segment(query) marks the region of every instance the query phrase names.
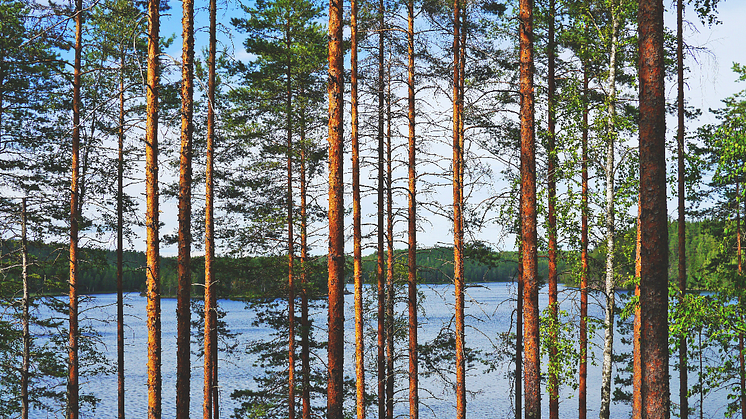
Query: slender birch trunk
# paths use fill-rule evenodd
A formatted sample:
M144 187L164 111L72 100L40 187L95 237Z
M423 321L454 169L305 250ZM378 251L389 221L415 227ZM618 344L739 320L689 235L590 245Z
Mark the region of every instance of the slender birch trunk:
M21 374L21 386L20 390L21 402L21 411L22 419L28 419L30 410L29 397L30 354L31 339L30 328L30 317L29 312L30 300L28 270L27 222L27 201L25 197L21 201L21 238L22 272L23 293L22 300L22 332L23 348Z
M612 376L612 362L614 339L615 282L614 275L615 225L615 200L614 179L615 167L614 150L616 135L615 123L616 111L616 78L617 56L619 24L619 4L613 1L610 6L612 18L612 32L610 42L609 73L607 88L608 92L607 105L606 148L606 163L604 172L606 177L606 196L605 219L607 249L606 250L606 263L605 292L606 302L604 314L604 324L605 328L602 373L600 419L609 419L610 411Z

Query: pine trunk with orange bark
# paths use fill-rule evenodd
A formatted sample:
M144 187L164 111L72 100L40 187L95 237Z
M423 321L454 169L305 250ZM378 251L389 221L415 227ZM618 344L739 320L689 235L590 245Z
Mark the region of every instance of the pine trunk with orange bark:
M161 334L160 301L159 250L158 170L158 102L159 80L159 23L160 13L158 0L148 0L148 58L146 109L147 118L146 127L146 200L147 204L146 221L146 280L148 347L148 419L160 419L162 406L161 395L162 386L161 377Z
M72 162L71 167L72 171L71 186L70 211L69 288L69 338L68 359L69 365L67 389L67 419L77 419L79 414L79 387L78 330L78 227L80 212L79 198L80 189L79 185L80 167L79 159L80 135L81 69L82 43L82 0L75 0L75 47L73 93L73 101Z
M377 269L376 273L377 287L377 385L378 419L386 418L386 389L385 344L386 338L385 313L384 249L385 228L384 223L385 206L384 197L384 124L385 110L384 77L385 73L384 64L384 29L385 25L384 16L385 9L383 0L379 0L378 7L379 18L378 49L377 63L378 67L378 78L377 82L378 106L377 110L378 114L377 136L378 150L377 163L378 167L377 190Z
M386 253L387 259L386 264L387 268L386 277L386 303L385 307L386 325L386 419L394 419L394 394L395 390L394 349L394 311L395 299L394 276L393 217L392 162L392 121L390 64L389 63L387 74L386 117L386 194Z
M524 363L525 415L526 419L532 419L541 417L541 402L539 340L539 323L537 245L536 174L533 77L534 73L533 48L533 2L529 0L521 0L519 4L520 90L521 172L521 240L524 295Z
M343 59L344 55L343 38L343 0L330 0L329 15L329 49L328 53L329 61L328 93L329 105L329 200L328 219L329 223L328 292L329 315L328 334L328 370L327 419L343 419L344 339L344 231L343 144L344 70Z
M579 337L580 351L579 374L579 412L578 419L587 419L587 376L588 342L587 334L588 330L588 214L589 210L588 201L588 102L588 68L587 63L583 62L583 117L581 153L581 178L581 262L580 307L580 324Z
M409 363L409 413L410 419L419 419L418 372L417 331L418 326L417 307L417 276L416 207L416 148L415 125L415 77L414 22L414 0L408 0L407 5L407 16L408 20L407 37L408 65L408 159L408 264L408 293L409 341L408 351Z
M665 136L664 48L663 0L644 0L639 3L638 16L640 63L639 67L640 87L640 119L639 123L640 155L640 280L639 290L640 326L635 340L639 343L640 373L640 387L634 389L641 394L641 417L645 419L667 419L670 414L670 403L668 363L668 243L666 187Z
M356 419L365 419L365 378L364 345L363 292L361 229L360 178L359 140L358 129L358 78L357 13L358 9L357 0L351 0L350 24L351 34L351 68L350 72L351 92L351 133L352 167L353 217L353 239L354 243L353 258L355 330L355 365L356 387Z
M208 83L208 92L207 99L208 109L207 116L205 185L205 257L204 326L204 374L203 397L203 419L211 419L217 407L217 398L215 394L217 371L217 343L213 331L216 327L216 299L214 261L215 248L214 239L214 161L215 119L216 49L216 0L209 0L209 22Z
M182 36L183 40L182 59L181 114L181 142L178 210L178 282L177 315L177 342L176 413L179 418L189 418L191 369L190 357L191 295L191 201L192 166L193 114L194 35L194 0L183 0Z
M288 58L286 80L286 104L287 164L287 214L288 236L288 361L289 365L288 388L288 417L294 419L295 415L295 282L294 263L295 259L294 252L293 213L294 209L292 188L293 176L293 162L292 121L293 117L292 100L292 66L290 52L292 44L289 27L290 23L288 20L286 28L286 47L288 51Z
M464 339L464 277L463 212L463 183L462 174L463 156L461 126L462 111L461 66L461 21L462 5L459 0L454 0L453 9L453 121L453 158L452 162L453 178L453 211L454 233L454 258L455 314L456 375L456 419L464 419L466 415L466 397Z

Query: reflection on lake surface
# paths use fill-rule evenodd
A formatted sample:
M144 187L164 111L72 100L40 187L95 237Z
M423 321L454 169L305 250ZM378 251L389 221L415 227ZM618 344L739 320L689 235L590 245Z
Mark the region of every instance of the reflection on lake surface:
M469 287L466 294L467 306L466 345L490 353L498 342L497 336L510 328L515 304L515 285L510 283L490 283ZM145 298L132 293L126 295L125 318L126 350L125 355L126 413L129 418L146 418L147 401L146 372L147 352L147 333L145 321ZM472 393L467 399L468 418L512 418L512 386L507 377L508 370L514 368L507 363L488 373L481 364L473 365L467 378L467 389ZM176 342L176 299L162 299L162 338L163 418L175 418ZM255 356L242 353L226 358L222 355L219 370L221 417L229 418L237 404L229 396L234 389L256 388L252 378L263 372L253 365ZM423 285L419 288L425 299L422 305L427 315L420 318L419 341L423 342L431 339L452 320L453 302L453 285ZM102 338L109 361L114 366L116 358L116 294L98 295L80 308L88 318L108 321L94 323ZM422 419L455 417L455 398L451 388L445 388L442 382L431 377L420 382L421 414ZM224 320L242 343L267 337L269 328L251 326L256 315L240 301L222 300L218 303L226 313ZM112 418L117 417L117 383L116 374L81 381L81 392L91 392L101 399L96 411L81 417ZM597 416L600 403L602 330L598 330L590 349L588 375L588 401L589 417ZM203 360L193 354L192 358L191 417L202 417ZM354 374L354 354L353 295L345 295L346 321L346 373ZM577 417L577 390L564 386L560 392L560 417ZM567 311L574 319L577 315L578 293L575 289L560 287L561 310ZM710 396L705 403L706 416L723 415L724 396ZM399 402L395 413L405 415L408 410L406 399L406 377L402 376L397 386ZM615 418L630 417L631 408L622 404L612 404L611 416ZM592 296L588 314L598 318L602 317L602 308ZM325 329L327 311L319 310L313 313L316 325ZM678 372L671 367L671 395L678 395ZM370 393L375 393L374 371L366 371ZM629 351L630 347L621 345L617 332L614 352ZM548 416L547 392L543 392L543 416ZM32 412L31 418L53 417L44 412ZM542 308L547 305L546 291L540 294ZM365 353L375 356L375 350L368 349ZM319 338L325 336L326 331L318 333ZM403 345L399 351L406 353ZM193 352L199 349L195 343ZM689 404L696 406L694 399Z

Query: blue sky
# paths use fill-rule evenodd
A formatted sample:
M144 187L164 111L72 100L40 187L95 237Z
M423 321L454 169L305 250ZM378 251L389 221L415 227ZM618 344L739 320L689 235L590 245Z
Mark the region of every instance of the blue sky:
M702 25L693 11L689 9L685 15L685 42L692 46L707 49L687 57L686 61L689 71L687 75L685 96L688 104L702 109L703 114L698 121L689 121L687 130L692 133L699 125L716 122L709 109L721 107L721 100L746 88L744 84L739 84L730 68L733 62L746 63L741 42L746 42L746 0L723 0L719 5L719 24L711 27ZM217 36L223 47L232 52L240 59L247 59L241 44L241 34L232 39L227 33L233 33L230 18L239 14L238 3L233 0L219 0L218 21L224 31ZM181 52L181 3L172 0L169 14L162 16L162 35L175 34L174 45L165 53L179 59ZM433 218L425 231L417 236L424 246L451 242L450 225L446 220ZM197 2L196 20L197 24L196 45L198 52L207 45L207 2ZM176 228L176 201L161 202L163 214L160 219L166 223L165 232L173 232ZM675 1L663 0L670 11L665 14L665 23L668 28L675 28L676 20L674 11ZM674 116L670 116L667 122L668 134L671 139L675 134L676 121ZM674 197L669 196L668 214L674 218L676 211ZM675 98L675 83L670 81L666 87L669 98ZM162 255L174 255L176 251L175 245L162 248ZM491 235L501 234L499 230L491 229L484 233L486 240L491 240ZM511 248L512 239L503 240L503 248ZM135 248L143 248L142 240L135 240Z

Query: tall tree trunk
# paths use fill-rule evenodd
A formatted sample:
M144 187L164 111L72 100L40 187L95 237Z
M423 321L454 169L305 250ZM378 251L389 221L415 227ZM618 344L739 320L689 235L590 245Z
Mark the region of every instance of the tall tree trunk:
M587 335L588 329L587 325L588 319L588 207L588 156L587 152L588 142L588 67L586 62L583 62L583 111L581 157L582 196L581 213L581 274L580 297L580 328L579 332L580 348L579 379L579 412L578 419L587 419L587 378L588 342Z
M70 237L69 260L69 349L69 370L67 388L68 397L67 404L67 419L77 419L79 414L78 349L78 249L79 198L80 165L79 161L80 155L80 123L82 32L82 0L75 0L75 38L73 96L72 107L73 111L71 196L70 201Z
M465 365L464 346L464 300L463 229L463 191L462 176L463 152L461 138L461 126L460 121L462 117L461 96L461 38L460 34L462 6L460 0L454 0L453 41L453 61L454 65L453 84L453 207L454 233L454 259L455 315L456 373L456 399L457 419L465 419L466 413Z
M211 330L211 343L213 347L212 354L212 394L211 398L212 402L212 415L213 419L220 419L219 396L219 389L220 389L218 380L219 376L218 369L219 349L218 342L218 315L217 288L213 288L213 291L211 295L213 302L212 306L213 326ZM216 286L216 281L214 281L212 286Z
M217 406L217 398L215 394L217 371L217 344L213 330L217 326L214 260L215 253L214 232L214 158L215 124L216 52L216 0L209 0L209 32L208 75L206 143L205 192L205 257L204 326L204 375L203 398L203 419L212 419L214 411L212 407Z
M21 238L23 295L22 300L22 328L23 350L21 374L21 386L20 390L21 400L21 409L22 419L28 419L30 410L29 399L30 346L31 344L29 308L30 302L28 271L27 221L27 201L25 197L21 200Z
M516 331L514 360L515 364L515 381L514 385L515 399L515 419L523 419L523 396L522 392L523 388L523 316L524 305L523 296L524 289L522 257L523 253L521 239L517 241L518 250L518 257L517 276L516 280L517 284L516 307ZM517 231L518 237L521 237L521 220L517 219ZM522 208L522 202L523 196L519 192L519 208Z
M615 282L614 275L615 229L615 201L614 176L615 170L614 149L616 134L615 126L616 106L616 75L619 21L620 12L618 3L612 2L611 6L612 30L610 45L607 110L606 143L606 163L605 167L606 185L606 206L605 210L606 238L607 247L606 252L606 264L605 293L606 299L604 324L605 330L602 372L600 419L609 419L610 411L612 376L612 363L614 339Z
M525 356L524 363L526 419L540 418L541 414L540 382L539 325L537 250L536 171L535 146L533 76L534 72L533 51L533 2L529 0L520 0L519 20L520 64L520 108L521 130L521 216L522 220L521 231L521 243L524 286L524 334Z
M295 419L295 313L294 252L293 213L294 209L292 189L293 167L292 120L293 116L292 101L292 76L291 72L292 66L291 54L292 40L290 34L290 21L288 20L286 26L286 46L288 54L286 81L286 94L287 154L287 195L288 251L288 344L289 373L288 378L288 414L290 419Z
M302 419L310 419L311 415L310 394L310 359L309 336L310 328L308 308L308 287L307 264L308 256L307 233L307 202L306 169L305 106L301 103L300 122L300 209L301 225L300 223L301 281L301 368L303 372L302 379ZM300 94L303 95L302 89Z
M663 0L649 0L639 2L638 16L640 63L640 120L639 124L640 140L640 227L641 231L640 274L640 358L642 362L641 388L642 402L642 417L646 419L660 419L669 417L670 400L668 366L668 244L666 188L664 64L663 33Z
M125 55L123 51L120 57L120 66L119 117L118 148L117 173L117 265L116 269L117 293L117 365L118 387L118 419L125 419L125 383L124 356L124 322L123 299L123 230L124 226L123 213L123 202L124 198L123 194L124 168L124 133L125 115L124 106L125 102L124 91L125 89L124 80Z
M558 319L557 254L556 195L557 157L555 131L556 93L555 72L555 0L549 0L549 17L547 53L548 57L548 137L547 141L548 165L547 204L548 212L547 216L548 250L548 303L550 312L549 375L548 387L549 395L549 419L559 419L559 383L557 373L559 366L557 360Z
M394 388L395 382L394 359L394 329L395 325L394 312L395 299L394 280L393 216L392 175L392 123L390 62L387 71L386 122L386 197L386 229L387 263L386 286L387 293L386 298L386 414L387 419L394 419Z
M363 292L361 232L360 172L359 153L358 116L358 78L357 13L358 9L357 0L351 0L350 24L351 34L351 68L350 72L351 92L351 132L352 166L353 212L353 230L354 252L353 258L355 329L356 409L357 419L365 419L365 378L364 345Z
M640 216L641 212L640 195L638 195L638 214L637 225L636 248L635 271L635 277L637 281L637 285L635 288L635 296L638 301L635 311L635 316L633 326L633 396L632 400L633 412L633 419L642 419L642 396L641 392L636 390L641 388L642 378L642 361L640 357L640 338L641 334L640 307L639 303L640 291L639 281L641 273L641 237Z
M146 130L146 199L147 203L146 224L147 233L146 244L146 266L148 350L148 419L160 419L162 406L161 397L161 335L160 302L159 247L158 174L158 102L159 80L159 0L148 0L148 18L149 26L147 87L146 106L147 117Z
M386 381L385 358L385 342L386 338L385 317L384 247L384 237L385 233L384 218L385 211L384 194L384 106L384 77L385 73L384 66L384 43L385 13L384 0L379 0L379 5L378 60L378 81L377 85L378 101L378 124L377 129L378 155L377 214L377 269L376 273L377 285L377 358L378 402L378 418L382 419L386 417L385 403L386 399L385 385Z
M698 350L699 366L699 382L700 388L703 388L704 381L703 377L704 377L703 353L702 349L702 330L701 325L698 330L698 340L699 346ZM704 392L700 390L699 395L700 402L699 417L700 419L704 419L704 409L701 407L704 406ZM743 409L742 412L743 415Z
M686 291L686 254L685 193L684 137L685 133L684 106L684 79L683 56L683 0L677 0L677 44L678 98L677 102L678 130L677 134L678 174L678 271L679 293L679 304L683 304ZM679 354L679 395L680 415L681 419L688 419L689 414L688 393L687 335L683 332L680 337Z
M343 61L344 52L343 45L343 0L330 0L329 17L329 82L328 86L329 106L329 246L328 267L329 310L328 365L329 372L328 389L328 408L327 415L328 419L343 419L344 337L344 256L343 149L344 66Z
M517 276L517 291L516 326L515 359L515 419L522 419L523 385L523 313L524 307L523 294L524 290L523 269L522 263L518 263ZM522 250L519 242L519 261L522 260Z
M409 413L410 419L419 419L417 333L418 326L417 307L417 259L416 224L416 151L415 122L415 71L414 28L414 0L407 0L407 11L408 24L407 33L408 69L408 147L408 256L408 297L409 339L408 354L409 362Z
M179 227L178 236L178 288L177 311L177 344L176 413L178 418L189 418L190 404L190 384L191 380L190 341L191 312L190 308L191 290L191 202L192 167L193 116L194 40L194 0L183 0L182 36L183 40L182 59L181 114L181 141L178 216Z
M745 337L742 331L739 335L739 342L738 346L739 350L739 365L740 387L741 390L740 399L742 417L746 417L746 389L746 361L744 353L745 343ZM736 221L737 255L737 267L739 276L743 274L741 232L740 193L739 189L740 185L740 181L737 181L736 186L736 197L737 217ZM743 301L742 297L739 297L739 305L741 316L743 316Z

